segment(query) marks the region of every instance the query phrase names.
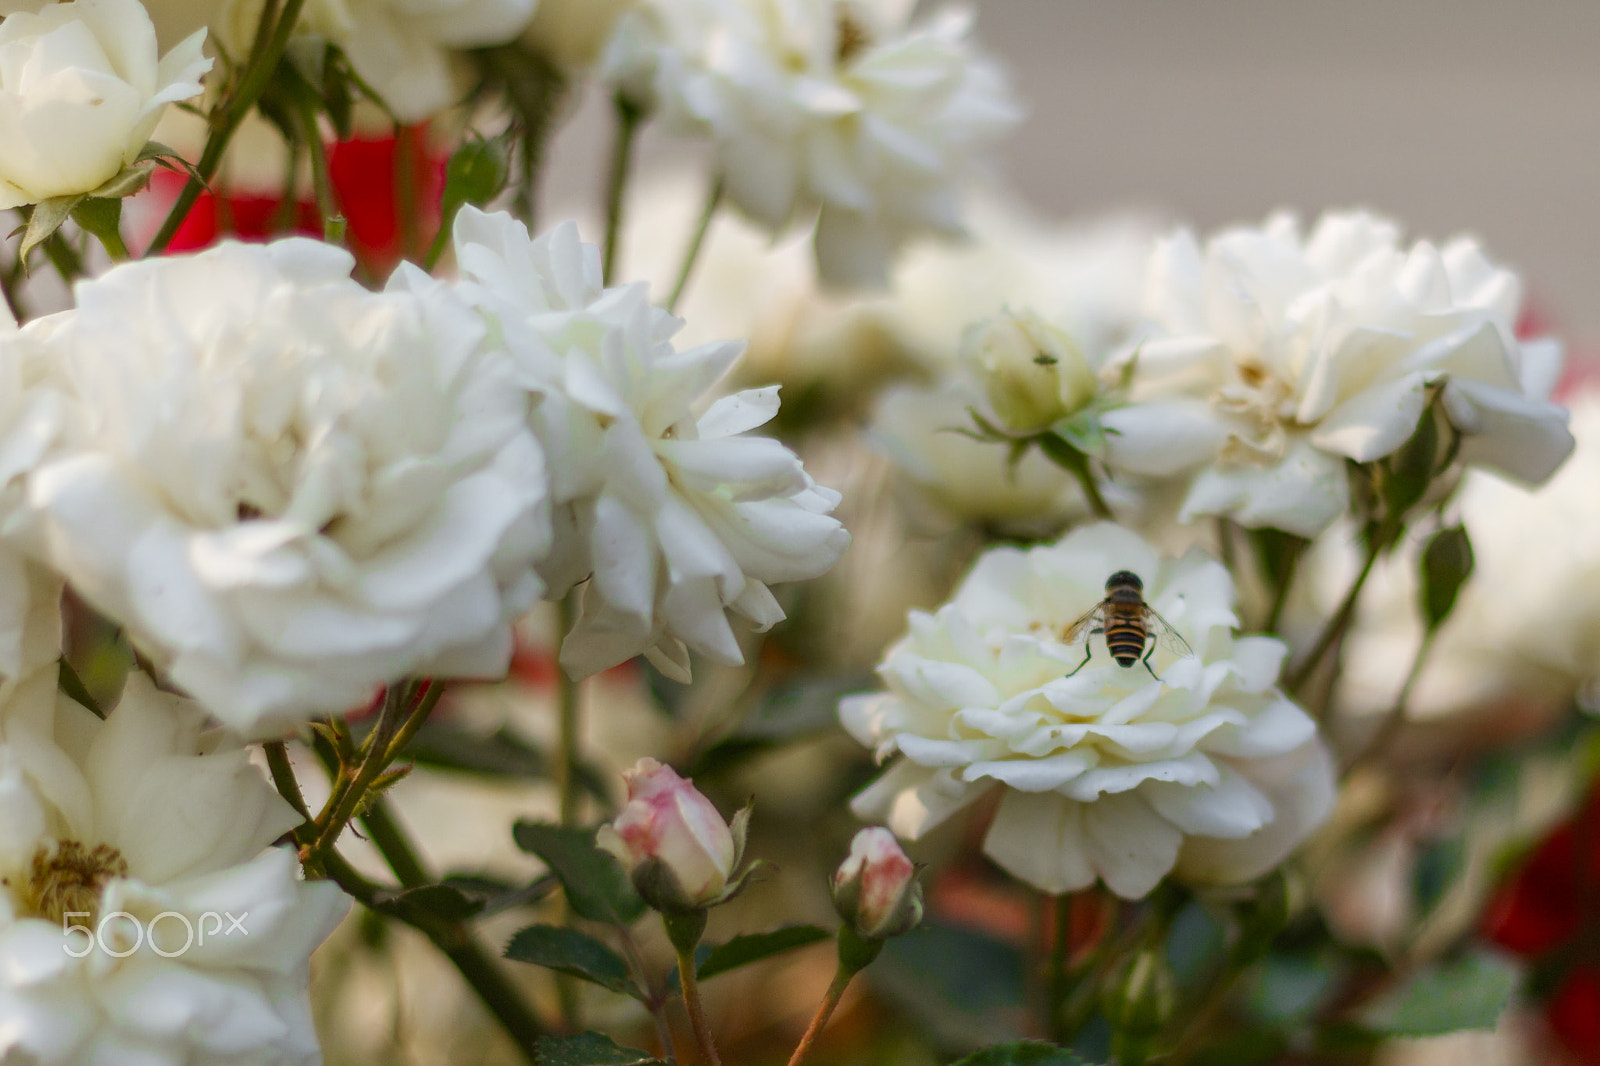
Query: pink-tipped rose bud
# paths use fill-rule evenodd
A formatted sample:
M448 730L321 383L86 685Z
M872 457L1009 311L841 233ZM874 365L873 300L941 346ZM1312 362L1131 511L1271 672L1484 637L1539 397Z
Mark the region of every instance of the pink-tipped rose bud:
M623 774L628 786L628 801L615 819L598 831L597 844L619 858L644 900L660 910L696 910L720 901L725 895L741 850L730 827L709 800L671 768L647 756Z
M834 874L832 886L836 909L859 935L870 940L880 940L907 932L920 922L923 909L922 890L916 879L916 868L901 848L892 832L882 826L860 830L853 839L849 855Z

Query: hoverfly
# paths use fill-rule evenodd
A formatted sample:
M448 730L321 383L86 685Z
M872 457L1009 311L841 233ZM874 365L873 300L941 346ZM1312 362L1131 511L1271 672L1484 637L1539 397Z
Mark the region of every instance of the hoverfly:
M1085 644L1084 660L1066 676L1071 677L1088 664L1091 654L1089 638L1096 634L1104 634L1108 652L1120 667L1128 668L1141 661L1154 679L1159 680L1149 662L1158 645L1185 656L1194 654L1182 636L1143 599L1141 578L1131 571L1121 570L1112 574L1106 583L1106 598L1074 621L1063 633L1063 643L1073 644L1082 636Z

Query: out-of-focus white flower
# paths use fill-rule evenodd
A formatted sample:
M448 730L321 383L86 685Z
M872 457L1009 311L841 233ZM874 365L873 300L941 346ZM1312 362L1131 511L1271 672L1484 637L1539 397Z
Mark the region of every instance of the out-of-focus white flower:
M1569 461L1534 493L1484 471L1467 473L1454 505L1471 538L1474 570L1438 633L1408 704L1409 714L1421 718L1491 709L1510 702L1531 722L1547 720L1534 707L1562 708L1575 693L1592 701L1600 676L1600 506L1600 392L1590 388L1570 401L1576 447ZM1418 607L1415 551L1407 549L1380 560L1366 586L1345 655L1353 667L1343 672L1339 703L1350 713L1374 713L1392 707L1423 636ZM1337 553L1320 545L1316 558L1320 612L1324 617L1349 586L1355 551Z
M77 305L42 342L73 401L71 439L30 479L29 496L47 561L96 607L116 621L179 684L231 727L260 736L281 731L313 713L343 711L366 704L379 686L406 673L487 677L503 673L511 650L510 623L541 591L531 567L550 543L543 463L507 360L484 345L484 326L472 309L420 272L402 269L383 293L371 293L350 279L350 255L325 244L296 238L264 246L228 244L196 255L125 264L77 288Z
M1087 514L1087 505L1073 476L1032 448L1011 463L1006 444L976 439L965 431L973 429L970 411L981 399L963 382L951 382L939 388L900 386L885 393L877 406L872 425L873 437L905 476L941 511L960 520L1017 532L1058 531L1070 516Z
M458 102L468 85L457 65L457 50L504 44L516 39L527 26L539 0L310 0L302 20L306 28L338 44L348 56L355 71L372 86L402 121L418 122Z
M889 691L848 697L839 708L846 729L883 758L899 753L901 759L852 804L860 817L885 821L900 836L915 839L998 785L1006 791L985 841L985 852L1016 876L1049 893L1072 891L1100 880L1125 899L1144 896L1168 873L1200 883L1244 883L1272 869L1326 816L1333 798L1332 766L1312 719L1275 687L1286 648L1272 637L1235 637L1234 586L1226 568L1195 551L1178 560L1160 560L1135 533L1101 523L1074 531L1057 544L1025 551L1003 547L983 555L951 601L933 614L911 612L909 635L889 650L878 671ZM1197 654L1181 655L1158 645L1150 666L1118 667L1098 637L1089 637L1087 664L1083 645L1062 642L1067 627L1101 600L1108 576L1127 569L1143 577L1145 596Z
M16 682L56 659L61 652L61 578L26 558L21 542L26 525L26 478L58 442L66 419L66 402L53 377L52 359L38 341L52 331L61 318L40 322L25 333L19 332L11 314L0 299L0 699Z
M618 26L603 69L629 93L651 99L670 129L712 138L726 194L739 208L774 232L810 210L820 209L814 241L820 274L830 285L883 287L893 255L907 240L922 233L960 235L959 186L986 150L1017 123L1020 114L998 66L975 53L966 40L971 14L949 10L913 28L906 25L912 4L888 0L646 0Z
M991 410L1005 429L1018 434L1037 432L1080 410L1092 400L1100 387L1097 372L1071 335L1031 310L1014 311L1008 308L974 323L963 335L960 353L984 389Z
M711 802L670 767L646 756L624 774L629 798L616 818L598 831L597 844L616 856L652 905L668 904L670 909L694 909L711 905L725 893L739 861L742 843Z
M73 0L44 6L0 3L0 140L0 209L95 190L138 157L167 104L201 93L200 79L213 63L202 55L204 32L195 32L159 59L154 27L139 0Z
M345 913L349 902L334 884L299 881L294 851L269 845L299 819L249 762L247 750L201 732L204 715L189 702L160 692L140 673L129 677L118 707L104 721L57 693L54 669L39 670L0 707L0 1059L50 1064L117 1062L311 1063L320 1060L306 992L309 954Z
M852 840L849 855L833 875L831 889L834 903L841 916L861 936L868 939L882 939L906 933L920 922L923 911L922 890L916 879L916 868L901 848L893 833L882 827L869 827L858 832Z
M1411 436L1434 387L1453 426L1462 433L1461 459L1532 483L1547 479L1573 447L1564 409L1546 400L1560 371L1561 349L1553 339L1519 343L1512 332L1522 294L1517 276L1487 260L1475 240L1458 237L1441 248L1425 241L1403 249L1396 226L1364 212L1326 214L1306 238L1290 215L1275 215L1262 226L1224 230L1201 245L1185 230L1162 242L1152 259L1146 308L1156 331L1139 349L1138 398L1151 401L1150 410L1126 409L1130 423L1111 439L1111 464L1152 473L1171 473L1204 458L1184 506L1184 517L1222 513L1248 526L1270 526L1310 537L1328 526L1349 504L1344 461L1370 462L1389 455Z
M582 69L590 68L599 58L622 14L636 4L639 0L540 0L523 39L549 56L561 66Z
M562 645L561 663L572 676L587 676L644 652L670 676L688 678L687 646L724 663L742 663L742 652L724 611L731 609L764 630L785 617L767 585L816 577L832 566L850 539L830 513L840 497L810 480L795 455L775 440L749 434L778 411L777 388L750 390L719 399L697 415L695 407L740 354L738 345L720 342L677 353L669 340L682 322L649 302L643 283L603 289L598 250L581 242L571 222L532 242L522 224L502 212L491 216L467 207L456 219L455 242L467 297L478 304L516 363L521 385L539 397L530 419L549 456L556 521L556 544L542 570L554 597L584 580L581 617Z

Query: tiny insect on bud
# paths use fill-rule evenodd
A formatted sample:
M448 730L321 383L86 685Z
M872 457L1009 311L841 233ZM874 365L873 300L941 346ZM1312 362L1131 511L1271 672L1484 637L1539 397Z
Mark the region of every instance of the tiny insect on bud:
M1016 433L1035 433L1078 411L1093 399L1098 388L1096 374L1070 335L1032 312L1014 312L1008 309L970 326L962 340L961 355L978 373L993 412L1006 429Z

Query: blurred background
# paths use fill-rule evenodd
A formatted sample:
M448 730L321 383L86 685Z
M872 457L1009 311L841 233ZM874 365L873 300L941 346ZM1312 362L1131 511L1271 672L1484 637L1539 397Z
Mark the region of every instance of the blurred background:
M1539 306L1567 338L1588 349L1600 339L1600 5L1590 0L1547 0L1525 5L1481 0L1347 0L1335 3L1216 0L1197 5L1158 0L980 0L976 37L1011 67L1029 112L1026 124L1002 146L1006 182L1050 218L1140 207L1206 229L1292 206L1309 221L1324 208L1363 205L1393 216L1414 236L1440 239L1465 230L1479 235L1496 258L1522 271ZM549 207L593 204L609 141L610 107L591 90L548 156L556 167L545 179ZM674 166L692 150L649 137L645 165Z

